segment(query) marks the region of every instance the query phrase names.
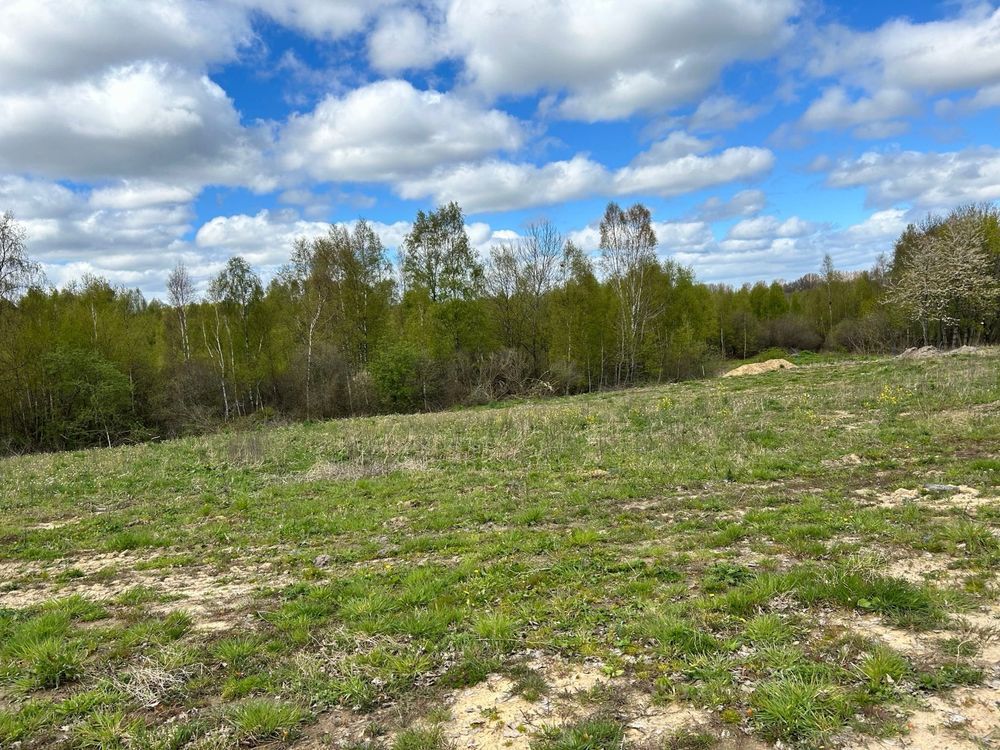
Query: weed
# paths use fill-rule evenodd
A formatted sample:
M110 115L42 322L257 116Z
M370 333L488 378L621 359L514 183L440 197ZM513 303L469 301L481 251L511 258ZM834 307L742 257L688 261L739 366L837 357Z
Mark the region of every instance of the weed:
M293 738L298 734L300 725L308 716L307 712L297 706L270 699L248 699L227 711L227 719L235 731L237 736L242 743L250 745L257 745L270 741L286 741Z
M532 750L618 750L621 746L624 733L624 727L621 722L610 718L593 718L564 727L546 729L541 738L532 743Z
M798 678L780 678L762 683L751 693L751 705L753 709L753 721L763 736L771 741L813 742L835 731L850 713L851 705L836 686L818 681L809 681Z

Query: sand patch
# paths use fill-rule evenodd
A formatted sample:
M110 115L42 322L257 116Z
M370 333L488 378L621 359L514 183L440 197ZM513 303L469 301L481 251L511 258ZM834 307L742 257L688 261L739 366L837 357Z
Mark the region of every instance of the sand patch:
M884 624L876 615L865 615L832 613L825 618L825 624L836 626L859 636L877 641L907 656L927 656L933 654L934 646L927 633L919 634Z
M0 607L18 609L39 605L56 598L78 595L93 601L111 601L137 586L149 588L155 595L170 600L150 602L152 611L165 614L175 610L186 610L194 619L196 629L207 631L224 630L236 624L240 612L250 604L261 589L283 586L293 582L288 575L273 570L271 563L234 565L224 572L208 568L172 568L161 570L137 571L133 569L137 562L157 559L126 553L116 553L107 555L94 555L88 558L61 560L50 568L35 567L33 574L48 573L50 578L32 583L22 588L0 594ZM61 582L52 578L68 570L80 571L84 576ZM86 577L111 567L115 570L114 575L91 581Z
M793 369L797 369L798 366L784 359L778 358L758 363L753 363L740 366L723 374L722 377L734 377L760 374L780 370Z
M626 739L628 743L649 744L655 745L683 729L696 730L709 722L709 716L706 712L684 705L673 704L661 706L652 704L646 696L636 698L630 712L635 715L626 725Z
M920 585L930 582L940 585L960 585L962 580L962 572L949 569L948 566L952 558L927 552L919 555L894 557L888 564L884 571L886 575Z
M888 508L897 507L904 504L918 501L926 505L943 509L954 508L972 512L982 506L1000 502L1000 498L982 495L978 489L964 485L943 485L929 484L923 489L899 488L890 493L878 494L875 501L879 507Z
M849 746L853 750L979 750L996 746L1000 739L1000 687L987 686L979 688L961 688L946 696L932 696L926 702L926 707L913 712L907 722L908 731L902 736L884 740L870 740Z
M440 725L445 739L458 750L529 750L532 741L546 728L565 726L584 717L596 707L582 700L585 693L599 686L608 686L626 700L622 710L626 718L626 740L630 742L659 741L683 728L693 728L710 720L707 713L682 705L653 705L648 696L633 694L623 680L609 678L602 672L600 664L591 662L576 666L557 659L541 657L532 661L529 666L544 675L550 691L535 702L515 694L515 683L501 675L490 675L484 682L453 694L450 701L450 719Z
M60 529L73 524L78 523L80 519L72 518L74 519L69 519L35 523L35 524L24 527L26 531L43 531Z

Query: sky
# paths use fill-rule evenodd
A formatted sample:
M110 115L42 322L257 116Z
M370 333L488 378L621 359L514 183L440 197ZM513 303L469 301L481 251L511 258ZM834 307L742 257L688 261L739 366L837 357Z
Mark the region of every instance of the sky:
M331 223L372 222L393 257L416 212L455 199L466 211L468 235L484 258L495 242L514 239L533 221L548 220L596 258L599 220L608 201L645 203L652 211L661 255L692 267L701 281L734 283L795 278L818 269L824 252L844 271L869 267L910 221L968 202L1000 200L1000 6L991 2L828 2L808 0L132 0L2 0L0 31L0 211L10 210L28 232L28 249L57 287L90 273L161 299L169 269L183 261L202 289L231 255L242 255L267 279L287 260L295 237L323 235Z

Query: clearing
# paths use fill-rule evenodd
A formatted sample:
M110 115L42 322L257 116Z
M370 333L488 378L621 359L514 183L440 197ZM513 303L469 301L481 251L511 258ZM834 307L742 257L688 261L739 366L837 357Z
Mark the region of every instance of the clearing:
M435 414L358 419L0 461L0 747L201 750L242 747L556 750L809 747L986 749L1000 744L1000 588L1000 351L942 357L823 362L745 376Z

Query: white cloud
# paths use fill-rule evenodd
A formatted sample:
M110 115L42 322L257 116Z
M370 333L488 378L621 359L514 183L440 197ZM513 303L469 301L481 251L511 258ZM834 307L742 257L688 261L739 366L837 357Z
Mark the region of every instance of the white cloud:
M186 187L145 180L132 181L124 179L121 183L93 190L90 196L90 204L93 208L132 209L163 205L188 203L196 198L196 191Z
M165 63L140 63L110 69L93 78L43 86L31 91L0 91L0 170L66 179L93 180L133 177L190 183L245 184L267 188L271 181L265 173L261 153L265 134L243 130L236 110L224 91L208 78Z
M862 96L852 101L846 90L840 86L826 88L820 97L811 104L802 117L802 125L811 130L855 128L855 135L860 137L879 138L898 134L906 130L908 124L898 119L914 115L918 108L912 97L907 91L896 88L881 89L869 97Z
M198 273L203 266L203 260L183 238L191 229L193 213L188 205L130 206L123 205L95 207L91 196L48 181L14 176L0 176L0 205L13 211L16 218L26 229L29 255L42 262L51 283L62 286L86 273L104 276L116 284L139 285L150 294L162 289L167 270L179 259L183 259Z
M303 171L315 179L345 181L383 181L423 173L439 165L477 158L498 150L514 150L524 141L523 127L516 119L496 109L483 109L455 94L418 90L404 80L385 80L354 90L342 97L328 96L311 113L292 116L280 136L281 161L286 169Z
M819 76L850 75L870 88L881 85L934 92L942 92L994 84L1000 79L1000 8L995 9L988 3L965 4L962 12L956 18L919 23L904 19L895 19L870 32L855 32L842 27L825 28L817 41L818 49L810 64L810 71Z
M730 129L744 123L755 119L763 112L763 108L759 106L747 106L731 96L712 96L702 100L687 121L687 127L695 131L714 131Z
M711 197L698 206L694 213L695 217L704 221L715 221L740 216L748 216L758 213L766 206L767 200L765 193L757 189L747 189L738 192L727 200L723 200L716 196Z
M236 4L253 11L261 12L283 25L301 31L318 38L337 39L363 29L372 16L384 8L396 4L398 0L235 0Z
M773 54L788 36L789 23L799 7L796 0L757 1L753 0L635 0L626 7L601 0L539 2L535 0L452 0L447 13L447 32L452 52L462 58L470 84L491 95L542 91L565 96L556 107L562 116L592 121L625 118L636 112L658 110L691 101L713 86L726 65L739 60L758 59Z
M412 199L432 197L438 202L457 201L471 212L509 210L558 203L598 195L620 196L642 193L672 196L734 181L755 178L773 166L773 154L765 149L742 147L731 148L714 155L698 155L711 147L709 143L682 133L675 133L637 156L631 164L613 172L581 153L568 160L550 162L540 166L529 163L516 163L495 159L440 168L423 177L400 181L396 188L401 197Z
M767 149L741 146L726 149L718 154L706 155L691 153L684 155L667 139L637 157L632 164L617 171L614 177L614 192L618 194L651 193L663 196L673 196L735 181L751 179L771 170L774 163L774 154Z
M145 0L141 2L68 2L64 0L5 0L3 4L3 22L0 26L0 88L32 90L40 84L67 83L99 74L108 68L143 60L169 61L186 67L199 68L206 62L233 59L241 48L253 40L252 30L243 13L228 3L207 3L194 0Z
M269 211L265 209L252 216L244 214L216 217L202 225L196 233L195 242L198 248L220 256L240 255L256 266L272 270L289 259L294 241L301 237L310 238L325 235L330 227L329 223L303 220L294 210ZM390 224L369 221L388 249L397 247L412 225L408 222L401 221ZM346 222L346 226L353 227L355 222Z
M411 9L401 8L386 13L381 16L376 27L367 40L369 60L376 69L384 73L394 73L413 68L422 68L430 66L442 56L442 42L424 14Z
M943 99L938 101L935 106L935 112L939 115L943 116L962 115L984 109L1000 107L1000 83L982 88L972 96L953 101L949 99Z
M858 127L858 137L885 137L903 132L906 126L902 121L889 119L913 114L913 94L935 95L973 90L973 94L956 103L945 98L936 104L938 114L961 113L1000 104L1000 9L994 3L972 1L955 4L960 8L955 17L921 23L902 18L890 20L874 30L861 32L837 25L823 28L816 34L806 69L814 77L839 79L840 86L830 89L815 103L804 120L815 127ZM840 85L867 90L872 95L850 103Z
M837 162L828 175L827 185L839 188L861 187L867 190L867 204L875 206L891 206L898 203L908 203L927 209L949 208L961 203L994 200L1000 198L1000 150L989 145L951 152L888 151L884 152L870 151L855 159L848 159Z
M608 175L604 167L580 154L570 160L551 162L540 167L526 163L513 163L496 160L473 164L464 164L436 170L426 177L401 182L397 190L403 198L417 199L432 196L439 203L456 200L469 212L509 210L531 206L547 205L582 198L600 191L607 183Z
M905 226L907 213L899 208L874 213L859 223L842 228L835 228L806 221L795 216L783 222L769 216L745 225L721 241L707 243L701 248L682 248L674 256L675 260L693 267L699 280L712 283L740 284L757 280L796 279L807 273L818 272L824 253L830 253L836 267L841 270L869 269L880 253L891 252L893 243ZM746 236L746 239L734 239L733 234Z
M804 236L816 231L816 225L797 217L792 217L784 221L772 216L761 216L743 220L731 226L727 234L727 239L742 240L754 240L766 238L787 238Z

